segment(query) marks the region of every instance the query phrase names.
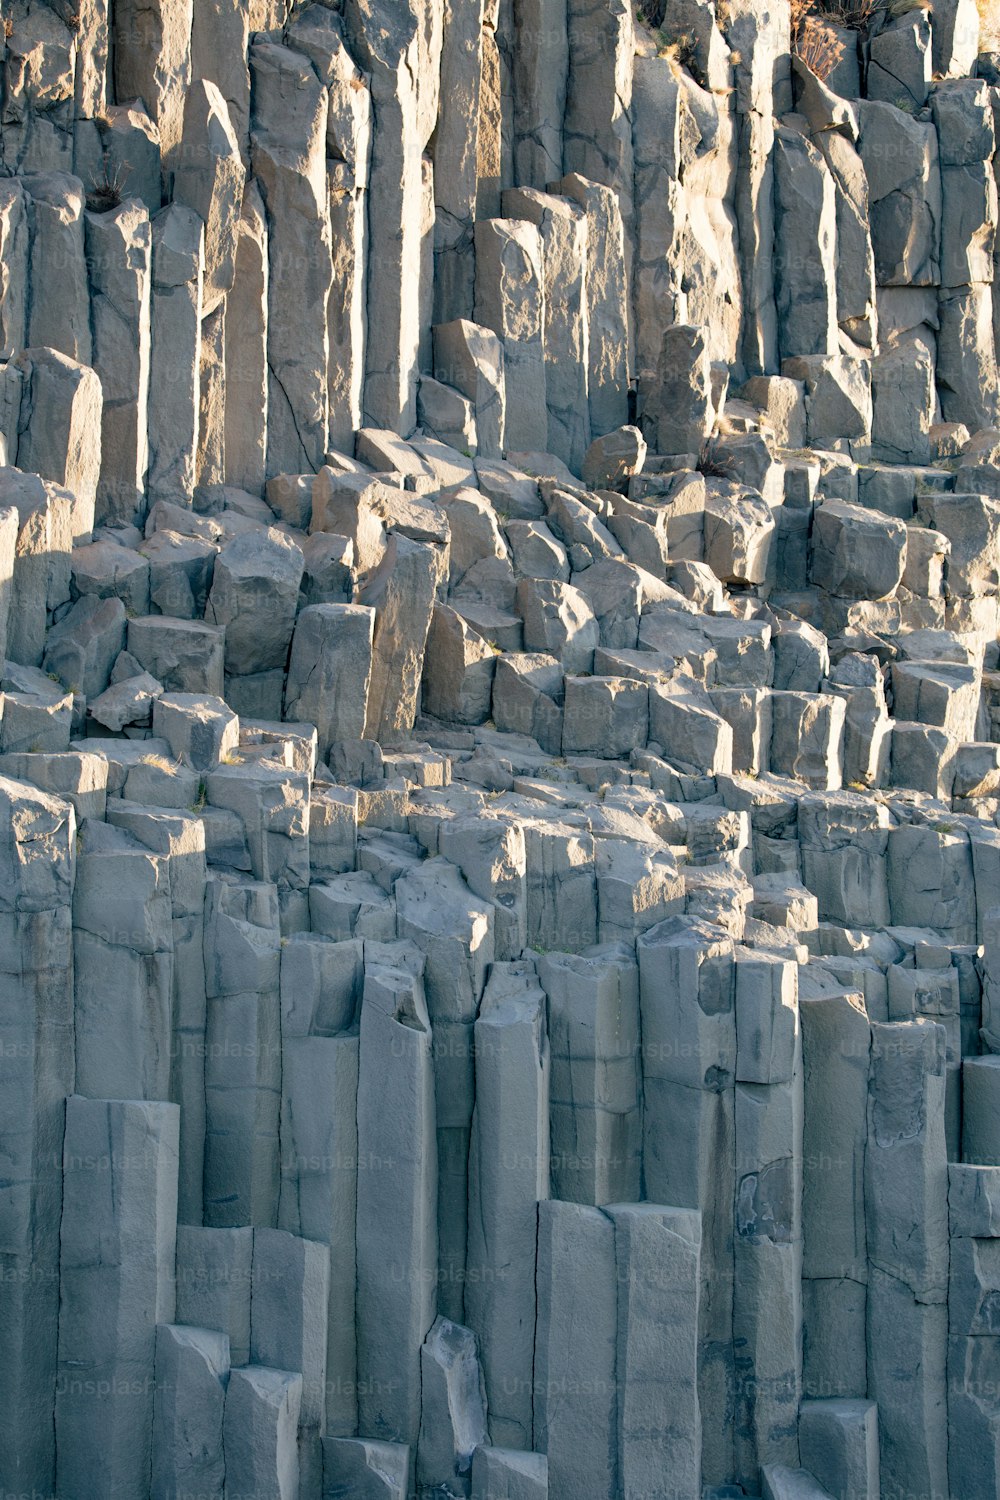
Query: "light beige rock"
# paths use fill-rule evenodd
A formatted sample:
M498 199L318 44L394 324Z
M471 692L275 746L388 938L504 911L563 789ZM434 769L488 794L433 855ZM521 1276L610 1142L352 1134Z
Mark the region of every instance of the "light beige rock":
M366 422L409 434L415 425L416 379L422 328L431 323L433 227L433 187L430 175L425 176L424 156L438 116L443 9L425 0L411 0L389 7L380 0L348 0L344 13L345 35L357 64L370 76L376 128L373 143L368 204L370 240L380 248L369 264L368 305L379 307L379 317L369 325L363 410Z
M588 387L589 377L589 313L586 291L588 220L586 214L569 199L525 189L511 189L502 196L506 215L535 224L539 232L543 277L543 335L548 423L546 450L559 456L573 472L579 473L590 439Z
M162 499L192 503L196 476L200 412L200 347L204 234L202 222L193 209L171 204L152 220L151 358L149 385L149 465L148 488L150 504Z
M74 494L72 532L73 542L89 542L93 526L98 480L101 467L101 426L103 402L101 383L94 371L52 350L28 349L20 361L25 377L22 393L20 433L16 458L24 469L33 471Z
M209 80L216 85L225 100L244 161L249 159L250 77L247 57L251 7L238 0L215 0L209 5L194 4L191 39L191 74L193 79Z
M159 128L164 158L169 168L172 152L182 137L185 96L191 76L191 37L194 0L125 0L115 11L114 82L118 100L142 98Z
M315 471L324 459L328 434L328 338L325 311L332 281L326 161L327 94L307 57L262 39L250 49L254 92L251 125L251 161L268 217L268 366L267 473Z
M441 559L438 549L397 534L390 536L385 556L360 596L360 602L376 609L374 649L365 734L368 739L390 740L411 730L417 709L425 646L430 625L434 597L441 573Z
M183 138L172 156L174 201L190 208L199 215L205 225L203 297L203 316L213 312L234 283L238 228L245 176L240 150L226 102L214 83L200 79L190 86L184 105Z
M227 297L225 309L225 360L228 397L225 409L225 481L255 495L262 491L267 473L269 382L267 360L269 303L269 265L267 220L258 187L251 183L245 195L237 235L234 284Z
M502 342L507 395L504 440L506 447L518 451L546 450L548 439L546 372L544 353L544 268L540 231L531 223L509 219L478 221L475 232L476 262L475 320L495 332Z
M49 346L82 363L92 363L90 295L87 288L89 245L85 252L84 229L85 194L80 180L59 172L25 176L23 185L28 197L28 218L30 237L29 265L32 285L49 293L31 300L26 339L32 346Z
M573 172L560 181L558 190L585 211L587 218L586 296L588 327L588 394L591 431L594 437L602 436L625 424L628 418L628 383L630 373L628 263L630 248L626 247L620 201L614 190Z
M148 404L151 344L150 304L152 235L147 209L135 199L105 214L86 214L87 248L92 288L95 368L101 380L104 395L101 475L98 487L98 520L130 522L143 503L148 461Z

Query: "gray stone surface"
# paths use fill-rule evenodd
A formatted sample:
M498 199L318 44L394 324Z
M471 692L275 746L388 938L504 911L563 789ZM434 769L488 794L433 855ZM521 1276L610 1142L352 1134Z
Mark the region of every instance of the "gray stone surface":
M157 1325L172 1323L175 1308L174 1277L179 1112L176 1106L162 1103L110 1102L72 1096L67 1103L64 1154L65 1195L61 1231L60 1379L56 1399L57 1481L60 1493L84 1496L125 1482L137 1494L148 1493L151 1461Z
M699 0L345 0L342 6L269 0L28 0L4 8L0 237L0 1494L15 1496L352 1496L719 1500L728 1495L986 1498L997 1492L1000 959L1000 447L997 38L969 0L863 17Z

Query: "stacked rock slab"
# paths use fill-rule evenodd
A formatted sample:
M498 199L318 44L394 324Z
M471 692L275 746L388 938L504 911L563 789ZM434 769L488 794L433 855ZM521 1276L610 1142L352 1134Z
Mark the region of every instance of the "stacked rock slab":
M341 6L297 0L10 0L0 35L0 1495L53 1500L736 1500L997 1500L1000 1465L1000 248L1000 54L969 0L800 15L743 0L345 0Z

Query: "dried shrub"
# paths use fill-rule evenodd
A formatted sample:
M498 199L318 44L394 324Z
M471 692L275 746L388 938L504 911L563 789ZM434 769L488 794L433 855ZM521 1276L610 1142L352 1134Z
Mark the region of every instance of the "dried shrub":
M834 26L861 31L869 28L877 16L887 9L886 0L854 0L854 3L841 3L841 0L833 0L822 7ZM903 3L909 5L911 0L903 0ZM915 7L919 0L913 0Z
M805 18L799 32L795 46L796 53L804 64L821 80L826 81L843 56L844 44L831 25L824 19L814 15Z
M732 481L736 478L731 457L710 438L703 446L697 462L697 471L707 478L715 478Z
M662 29L656 34L659 45L658 56L671 60L694 76L699 76L697 41L692 35L685 33L668 39Z
M92 177L90 189L86 196L86 206L91 212L100 213L109 212L121 204L129 170L127 163L120 163L111 168L105 158L101 173Z
M790 8L792 49L807 67L821 80L827 79L843 56L843 43L824 13L818 11L815 0L791 0Z
M1000 3L996 0L977 0L977 5L980 21L980 49L984 51L1000 51Z

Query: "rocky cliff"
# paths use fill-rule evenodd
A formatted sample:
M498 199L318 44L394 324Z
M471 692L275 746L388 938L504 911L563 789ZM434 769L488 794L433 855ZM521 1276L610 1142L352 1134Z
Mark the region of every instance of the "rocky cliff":
M5 1500L724 1500L990 1500L1000 1493L1000 298L995 292L1000 58L983 47L973 0L819 10L799 0L480 0L0 0L0 932L0 1495Z

